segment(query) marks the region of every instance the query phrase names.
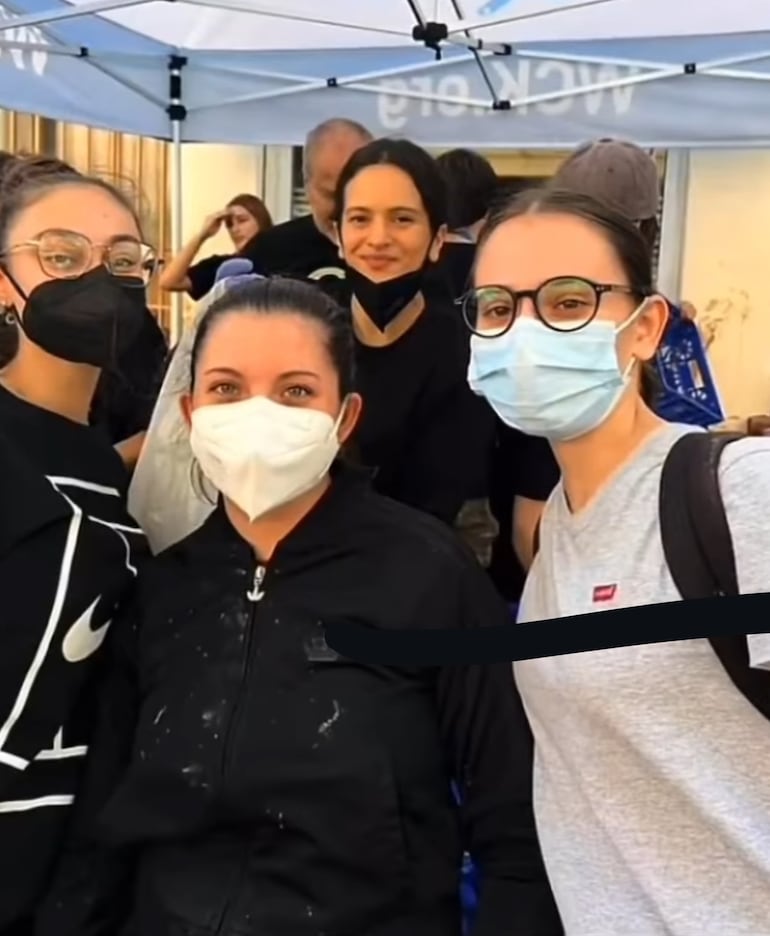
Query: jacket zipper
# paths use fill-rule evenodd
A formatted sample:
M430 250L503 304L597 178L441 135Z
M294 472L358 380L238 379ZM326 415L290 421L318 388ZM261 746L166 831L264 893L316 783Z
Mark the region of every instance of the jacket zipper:
M223 745L221 769L224 776L228 768L233 740L240 718L240 709L250 670L252 646L253 642L257 605L263 599L265 594L263 586L267 570L264 565L259 564L255 569L251 588L246 592L246 596L251 605L245 639L240 681L233 704L231 717L227 729Z
M265 565L259 564L255 569L251 588L245 594L251 606L245 640L240 682L233 705L231 717L227 729L223 745L221 765L222 778L226 776L230 760L233 742L240 719L240 710L249 676L257 605L265 596L263 586L267 571ZM224 904L216 930L217 935L225 933L234 897L234 889L230 893ZM239 877L239 883L246 866L246 859L244 859Z

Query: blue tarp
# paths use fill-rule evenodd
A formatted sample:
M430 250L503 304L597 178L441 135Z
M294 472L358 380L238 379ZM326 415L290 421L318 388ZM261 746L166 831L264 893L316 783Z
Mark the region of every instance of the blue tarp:
M59 119L169 139L169 64L173 55L183 55L182 98L187 114L182 126L183 140L261 144L298 144L310 126L327 117L343 115L363 122L376 133L405 135L432 147L472 144L489 148L561 148L598 135L622 135L653 147L770 145L770 84L761 77L770 78L770 2L759 0L768 29L740 34L516 42L510 54L484 57L485 76L471 52L455 45L443 46L441 62L423 45L409 40L405 25L403 42L391 36L380 45L357 47L352 39L337 48L245 48L207 47L207 31L196 34L186 19L179 47L151 37L171 32L171 25L149 26L170 8L186 6L184 0L172 4L158 1L130 7L132 30L97 13L31 26L22 24L0 32L0 106ZM73 9L61 0L0 0L0 28L15 17ZM232 39L231 17L242 17L258 0L225 0L242 12L195 7L212 15L212 47ZM468 15L511 7L511 0L477 2ZM704 71L703 65L744 55L749 61ZM496 41L505 27L513 41L520 31L517 22L494 28ZM491 110L493 98L512 103L509 109ZM715 0L701 0L703 11L714 9ZM562 7L568 0L539 0ZM370 0L363 10L383 5ZM144 36L136 24L149 23ZM275 41L287 42L285 31ZM749 0L733 0L745 8Z

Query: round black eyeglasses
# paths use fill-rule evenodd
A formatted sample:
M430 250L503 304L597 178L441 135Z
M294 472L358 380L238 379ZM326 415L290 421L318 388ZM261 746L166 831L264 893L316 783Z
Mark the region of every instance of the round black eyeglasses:
M549 279L534 290L514 291L505 286L493 285L479 287L471 290L457 301L461 304L464 321L473 334L483 338L495 338L505 334L512 326L519 312L522 299L530 299L537 317L548 327L555 331L572 332L582 329L596 317L602 297L608 293L619 293L637 296L639 291L623 285L597 283L581 277L563 276Z

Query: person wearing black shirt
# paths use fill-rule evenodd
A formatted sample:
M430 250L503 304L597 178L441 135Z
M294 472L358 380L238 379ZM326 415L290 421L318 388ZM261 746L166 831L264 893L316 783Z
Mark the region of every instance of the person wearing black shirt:
M500 189L498 178L490 162L476 152L465 149L454 149L441 154L436 161L445 182L448 196L447 207L447 232L441 251L438 264L432 278L436 289L442 288L454 302L472 286L471 277L475 254L476 238Z
M491 551L489 573L500 594L513 605L517 602L523 588L527 552L526 531L530 530L529 514L539 515L542 501L546 500L558 480L559 473L549 445L543 440L527 436L508 427L495 417L497 440L490 461L490 508L499 529ZM448 233L441 251L439 263L431 280L433 295L444 295L457 303L472 285L472 270L476 252L476 239L500 193L499 180L491 164L477 153L464 149L455 149L440 155L436 160L446 183L448 194Z
M363 417L353 440L363 464L376 470L375 485L380 492L454 524L466 504L486 499L488 463L495 421L491 409L468 389L466 378L469 344L460 315L452 304L426 300L422 290L428 272L438 259L445 230L447 194L434 160L425 151L408 141L383 139L364 146L349 160L338 183L336 211L339 240L352 293L352 315L357 342L358 382L364 401Z
M38 921L38 936L105 936L124 931L146 936L268 934L272 936L458 936L460 925L458 881L463 844L468 844L482 870L484 882L475 936L556 936L561 930L539 853L531 806L531 740L509 665L419 669L357 664L339 657L325 642L325 625L350 618L377 628L483 627L506 622L508 613L470 553L443 523L374 493L366 474L338 459L363 406L353 384L354 345L348 315L310 284L277 278L233 287L210 305L198 327L191 353L190 391L181 403L191 423L189 445L217 505L203 526L151 562L130 608L90 758L86 788L70 843ZM454 779L464 792L460 809L449 791Z
M136 447L137 438L147 427L161 382L168 349L165 337L154 315L145 306L141 327L131 345L122 350L118 358L101 372L91 406L90 423L99 427L110 441L125 453L128 448ZM25 180L53 173L75 173L76 169L65 162L53 157L35 155L23 157L0 151L0 187L4 175L23 159ZM19 337L14 315L0 312L0 369L6 367L18 351ZM129 457L125 460L131 463L134 459Z
M311 214L292 219L259 232L239 248L237 255L251 261L255 273L265 276L276 275L316 281L339 300L347 301L348 297L344 290L344 268L341 264L332 226L334 195L337 181L344 165L356 150L373 138L361 124L342 118L326 120L308 133L303 150L303 177ZM162 274L161 283L166 288L185 288L193 299L199 300L212 289L219 267L234 255L214 255L189 268L185 267L186 278L181 280L176 260ZM198 242L189 257L188 264L200 247Z
M164 267L159 280L161 288L170 291L186 291L195 302L207 294L213 285L219 265L234 255L212 255L196 263L192 262L205 243L217 234L224 224L227 229L237 256L259 235L270 231L273 227L272 218L262 199L252 194L239 194L230 200L225 207L206 218L201 228Z
M166 339L155 317L146 307L143 312L141 329L132 343L114 364L102 371L93 399L89 420L90 424L99 428L107 439L120 450L124 443L132 444L147 428L162 380L168 352ZM3 318L0 322L0 370L14 358L18 347L18 332L12 317L7 321ZM127 458L129 464L135 459Z
M30 917L46 885L75 798L98 700L93 692L96 664L116 607L132 586L143 551L143 536L125 510L126 472L113 446L88 424L89 409L101 369L136 335L144 306L142 271L147 256L134 212L119 193L99 180L86 179L65 166L41 175L22 158L4 177L0 190L0 302L8 323L18 330L17 352L0 375L0 590L3 608L2 644L0 648L0 835L6 846L0 853L0 932L9 936L29 936Z

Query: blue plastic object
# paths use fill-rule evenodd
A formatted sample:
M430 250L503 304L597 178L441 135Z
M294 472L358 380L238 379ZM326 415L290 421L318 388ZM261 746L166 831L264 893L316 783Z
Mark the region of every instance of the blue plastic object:
M478 907L479 889L479 875L478 870L469 855L465 855L461 873L461 879L460 892L463 917L462 923L464 936L469 936L472 932Z
M474 864L470 855L466 853L463 857L460 884L460 897L462 913L463 935L467 936L471 933L477 910L479 893L479 879L478 870ZM457 784L453 781L451 785L455 800L459 806L461 802L460 790Z
M655 360L655 365L662 384L663 391L656 407L657 414L669 421L698 425L704 428L710 428L724 421L725 414L701 334L695 323L684 316L680 308L670 303L670 320Z
M470 936L475 922L478 907L480 888L480 874L470 855L466 853L463 857L463 862L461 870L460 895L463 919L463 936ZM452 786L453 794L458 805L462 802L459 787L453 781ZM515 622L518 608L518 604L510 604L511 620Z
M246 276L254 273L252 262L244 258L234 257L222 262L218 268L215 277L215 283L225 279Z

